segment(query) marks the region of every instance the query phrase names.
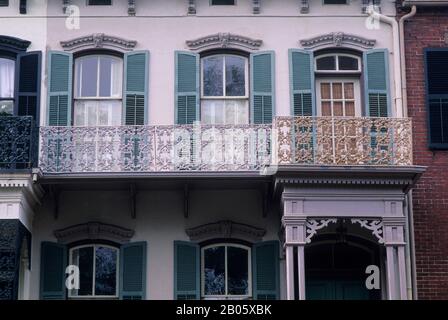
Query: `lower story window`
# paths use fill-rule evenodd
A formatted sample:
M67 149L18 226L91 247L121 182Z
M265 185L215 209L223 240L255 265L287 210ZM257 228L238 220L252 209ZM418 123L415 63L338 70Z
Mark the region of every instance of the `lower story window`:
M74 289L69 291L69 297L74 298L87 298L91 297L114 298L118 298L118 260L119 258L118 249L110 246L102 245L86 245L73 248L70 251L70 264L78 266L80 274L79 289Z
M251 269L250 248L241 245L231 244L219 244L202 248L202 296L205 298L248 298L251 294Z

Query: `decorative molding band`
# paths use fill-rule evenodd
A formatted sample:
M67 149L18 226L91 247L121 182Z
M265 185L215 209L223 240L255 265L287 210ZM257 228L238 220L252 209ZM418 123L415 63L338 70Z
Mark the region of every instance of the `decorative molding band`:
M290 184L319 184L342 185L393 185L402 186L413 185L413 179L373 178L368 177L364 178L337 177L339 178L331 177L320 177L316 178L312 177L281 177L277 179L277 183Z
M383 230L383 224L382 220L374 219L357 219L353 218L355 219L351 219L352 224L356 224L357 223L362 227L372 231L372 234L377 238L379 243L382 244L384 243Z
M372 39L367 39L359 36L348 34L341 32L335 32L327 34L308 39L302 40L301 39L300 43L304 48L308 49L312 49L320 47L326 47L331 46L335 47L350 46L359 47L365 49L369 49L373 48L376 44L376 40Z
M188 14L192 14L192 15L196 14L196 0L188 0Z
M308 219L306 223L306 243L310 243L311 242L311 238L317 233L317 231L326 227L331 223L336 223L338 219L334 218L329 218L331 219Z
M134 230L127 229L117 226L103 223L99 222L87 222L89 223L81 224L62 229L54 231L54 234L57 239L59 243L64 243L64 244L76 241L89 239L90 240L108 240L117 242L122 243L126 243L130 241L134 234Z
M238 238L242 237L254 241L261 241L263 237L266 233L266 229L257 228L249 225L237 223L232 221L227 220L225 221L221 221L214 223L202 225L194 228L187 229L186 232L192 241L200 241L213 238Z
M230 48L234 47L253 50L258 50L262 44L262 40L252 39L248 37L233 34L229 33L219 33L217 34L209 35L193 40L187 40L186 43L189 48L193 50L199 50L207 48Z
M262 0L254 0L252 1L253 5L253 14L259 14L260 12L261 6L260 1Z
M301 4L300 11L300 13L305 14L309 13L309 0L300 0Z
M131 16L135 16L136 14L136 9L135 0L128 0L128 15Z
M101 33L81 37L66 41L61 41L60 43L63 48L67 51L71 51L88 48L107 48L109 47L121 49L126 51L130 51L134 49L137 43L136 41L123 39L118 37L106 35Z
M30 41L24 40L18 38L7 36L0 35L0 48L2 48L16 52L23 52L27 50L31 43Z

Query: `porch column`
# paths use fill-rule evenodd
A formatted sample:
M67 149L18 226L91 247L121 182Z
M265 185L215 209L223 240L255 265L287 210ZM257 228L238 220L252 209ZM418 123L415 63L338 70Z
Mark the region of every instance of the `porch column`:
M383 219L384 241L386 248L386 255L387 263L386 267L387 271L387 284L388 300L407 300L406 265L405 252L404 229L405 222L404 218L395 218L385 217Z

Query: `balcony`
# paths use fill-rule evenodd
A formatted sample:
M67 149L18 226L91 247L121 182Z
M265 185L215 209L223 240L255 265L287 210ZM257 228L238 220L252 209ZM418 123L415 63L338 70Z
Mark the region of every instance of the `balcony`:
M147 173L180 172L256 172L273 165L323 165L406 166L412 164L411 119L377 118L285 117L277 117L272 125L203 126L205 125L92 127L40 127L40 167L43 173L51 174L64 173L124 173L128 172Z
M37 156L37 131L33 117L23 116L0 116L0 172L5 171L11 171L35 168Z

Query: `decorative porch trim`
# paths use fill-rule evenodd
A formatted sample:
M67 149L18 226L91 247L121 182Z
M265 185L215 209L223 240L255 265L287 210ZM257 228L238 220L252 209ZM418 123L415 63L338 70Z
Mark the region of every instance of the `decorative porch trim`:
M61 46L67 51L73 51L82 49L109 48L107 47L116 48L126 51L130 51L134 49L137 43L137 42L133 40L129 40L113 36L106 35L102 33L97 33L99 34L94 34L77 38L70 40L60 42Z
M374 178L367 177L365 178L355 178L345 177L347 178L339 177L280 177L277 181L278 183L291 184L324 184L347 185L395 185L402 186L409 185L413 183L412 179Z
M352 224L356 224L357 223L362 227L372 231L372 234L377 238L379 243L382 244L384 243L383 228L383 224L382 220L374 219L371 220L367 219L357 219L353 218L355 219L351 219Z
M322 47L330 47L328 46L337 47L347 46L358 47L364 49L370 49L376 46L376 40L372 39L368 39L355 35L350 34L346 34L342 32L333 32L331 33L317 36L309 39L301 40L300 43L304 49L312 49Z
M257 241L261 241L263 237L266 233L266 230L248 225L234 222L229 220L225 220L214 223L207 224L192 228L186 230L187 235L189 236L191 241L200 241L213 238L238 238L240 237L247 238L255 242Z
M317 233L317 231L326 227L331 223L336 223L338 219L334 218L329 218L331 219L307 219L306 226L306 243L310 243L311 242L311 238Z
M308 14L309 12L309 0L300 0L301 4L300 5L300 12L303 14Z
M134 234L134 231L129 229L123 228L115 225L100 223L102 222L90 222L81 224L58 230L54 231L54 234L57 239L59 243L65 244L76 241L89 239L90 240L98 240L98 239L115 241L121 243L126 243L130 241Z
M230 48L234 47L239 48L254 50L258 50L262 44L262 40L253 39L248 37L233 34L229 33L219 33L215 34L206 36L196 39L192 40L187 40L186 44L190 49L195 50L199 50L207 48Z
M136 9L135 0L128 0L128 15L131 16L135 16L136 14Z
M18 38L7 36L2 36L4 35L0 36L0 49L13 50L11 51L18 52L23 52L27 50L31 43L30 41L24 40Z

